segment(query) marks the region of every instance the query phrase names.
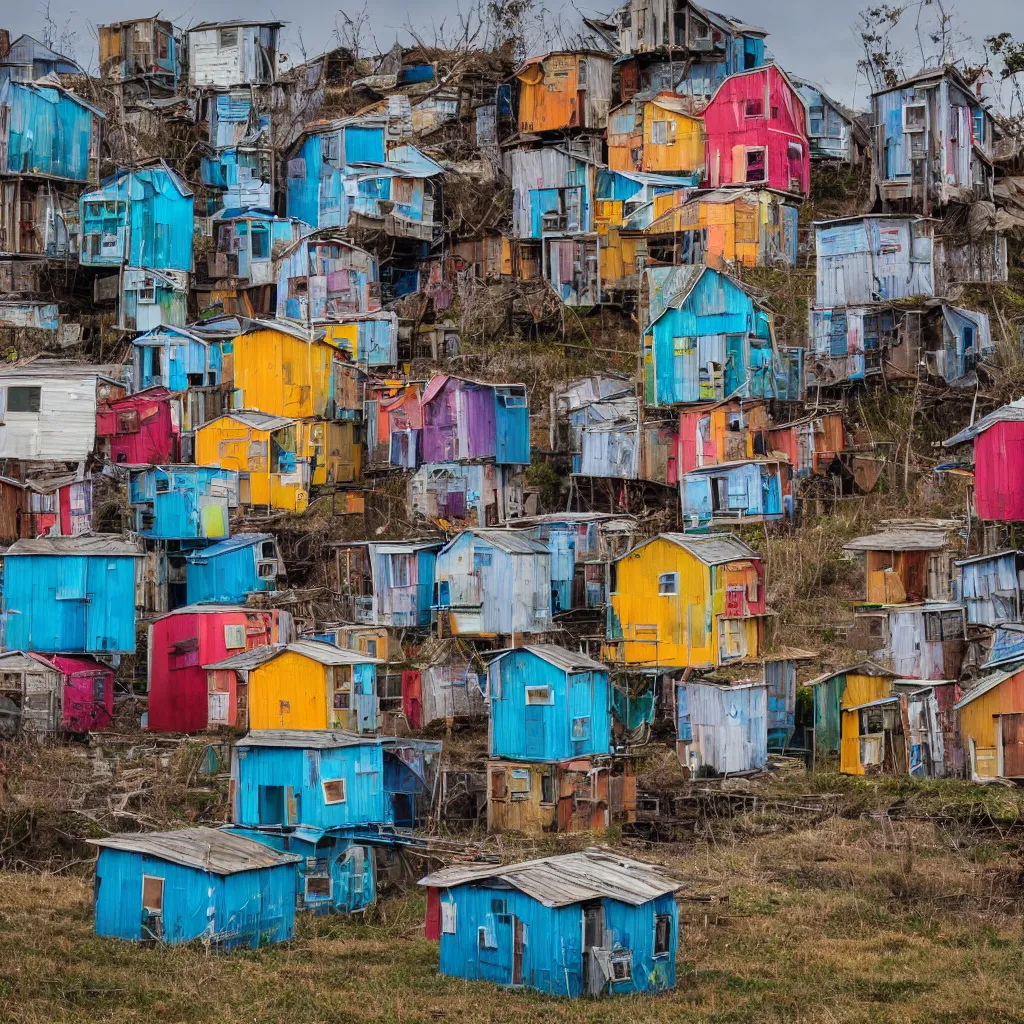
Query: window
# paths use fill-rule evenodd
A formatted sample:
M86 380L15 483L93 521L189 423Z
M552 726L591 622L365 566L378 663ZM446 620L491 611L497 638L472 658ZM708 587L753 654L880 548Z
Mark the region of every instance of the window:
M668 120L652 121L652 129L651 140L653 144L662 145L673 144L676 140L676 122Z
M269 236L269 232L264 226L254 224L251 232L250 253L252 259L267 259L270 255Z
M143 875L142 884L142 902L143 910L153 914L162 914L164 891L164 879L157 876Z
M339 710L346 711L351 709L351 693L347 691L339 691L334 694L334 709Z
M96 674L93 678L93 697L94 703L101 704L105 703L106 695L106 676L102 674Z
M156 304L156 283L154 278L150 276L145 276L138 288L137 295L137 302L141 304Z
M573 742L583 742L590 738L591 726L591 720L590 716L580 716L572 719L571 728L571 738Z
M507 793L505 770L498 769L491 774L491 798L498 800L505 800Z
M529 769L513 769L511 773L511 780L510 791L512 800L527 800L531 790Z
M504 915L508 913L507 900L502 898L492 898L491 903L491 913L498 916Z
M553 693L552 688L548 686L526 686L526 701L527 705L543 705L550 706L554 704Z
M441 931L445 934L455 934L457 926L457 905L453 902L449 901L441 902Z
M745 182L750 183L761 183L767 181L766 164L766 152L764 148L747 148L746 153L746 173Z
M612 953L610 960L611 974L613 983L631 980L632 957L632 950L622 950Z
M671 917L668 915L657 915L655 918L655 927L653 952L654 956L659 956L666 955L670 952L671 936Z
M231 28L221 28L219 31L219 37L218 41L220 49L227 49L237 47L238 41L238 29L235 27Z
M245 628L243 625L225 625L224 630L225 648L230 649L242 649L246 647Z
M410 560L409 556L402 554L395 554L390 556L391 566L391 582L393 587L408 587L410 584Z
M585 59L580 59L578 66L578 78L577 85L579 89L584 89L587 87L588 61Z
M159 472L155 475L154 484L154 490L156 494L166 494L170 492L171 488L170 477L165 473Z
M497 949L497 944L496 937L485 925L478 927L478 949Z
M810 129L811 136L822 136L825 132L825 128L824 107L820 106L811 106L809 111Z
M331 879L329 875L307 875L305 878L305 887L304 891L306 899L330 899L331 895Z
M679 592L679 574L674 572L659 575L659 596L678 596Z
M745 116L748 118L760 118L764 116L764 104L763 99L756 98L754 99L747 99L745 103Z
M550 804L554 804L554 776L549 772L541 776L541 803Z
M921 133L926 131L928 118L926 103L907 104L903 110L903 129L905 133Z
M329 780L323 779L322 787L325 804L332 805L346 802L346 780L340 779Z
M257 576L261 579L267 579L276 577L276 562L260 562L257 566Z
M788 143L788 158L791 163L795 162L798 163L802 162L803 156L803 148L801 143L793 142Z
M40 412L41 394L41 386L13 386L7 388L7 412L31 412L36 413Z
M492 552L488 551L474 551L473 558L473 571L476 572L480 569L486 567L488 568L492 566Z

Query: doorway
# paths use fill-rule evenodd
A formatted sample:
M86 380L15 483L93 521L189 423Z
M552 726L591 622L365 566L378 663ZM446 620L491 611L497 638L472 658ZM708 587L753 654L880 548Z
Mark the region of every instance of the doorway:
M583 906L583 983L584 993L590 995L599 995L603 987L603 975L594 955L594 950L602 948L604 940L604 910L602 904L596 903Z

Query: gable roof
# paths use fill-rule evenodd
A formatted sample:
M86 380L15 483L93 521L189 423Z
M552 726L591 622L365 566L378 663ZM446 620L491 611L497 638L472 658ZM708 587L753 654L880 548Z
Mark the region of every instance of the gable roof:
M760 561L761 557L756 551L739 538L729 533L692 534L672 533L662 533L643 541L615 560L620 561L644 547L658 540L665 540L687 551L707 566L714 566L737 561Z
M863 675L894 679L898 678L898 674L886 668L879 663L870 659L865 660L846 667L841 667L827 672L801 685L810 687L824 683L840 675Z
M980 679L977 685L962 696L960 700L954 706L954 710L959 710L980 697L990 692L1008 680L1024 671L1024 666L1017 665L1010 668Z
M90 844L101 848L142 854L184 866L224 876L242 872L298 863L303 859L298 855L279 852L264 844L227 831L202 827L163 832L120 834L101 839L87 840Z
M932 551L941 550L946 547L949 531L941 528L914 527L888 529L875 534L854 539L843 546L843 550L856 552L867 551Z
M95 556L118 557L142 557L142 552L136 544L124 539L121 535L107 534L84 534L71 537L46 537L18 540L6 550L5 556Z
M476 882L494 881L513 887L548 907L564 907L592 899L609 898L634 906L641 906L662 896L676 892L684 884L668 876L659 866L616 855L606 850L588 849L580 852L501 866L460 865L444 868L421 879L418 884L435 888L448 888Z
M240 533L234 535L206 548L196 550L186 555L186 561L199 562L211 556L217 556L230 551L252 546L265 541L274 540L273 535L258 533Z
M495 664L518 650L525 650L567 673L588 672L608 672L607 666L577 651L573 651L554 644L531 644L494 653L497 655L489 660L491 664ZM483 657L487 658L486 652Z
M768 62L757 67L736 72L726 77L715 90L709 101L709 106L715 102L722 89L739 78L762 74L770 75L773 70L778 73L791 90L796 98L803 108L806 116L807 105L793 81L784 69L778 63Z
M201 430L222 419L230 419L235 420L255 430L273 432L297 423L294 419L268 414L253 410L238 410L224 413L214 419L207 422L197 429Z
M298 654L326 666L339 666L365 664L383 664L380 659L339 647L327 642L310 639L303 639L283 645L279 644L265 645L241 652L218 662L203 666L208 669L219 669L250 670L273 660L287 652Z

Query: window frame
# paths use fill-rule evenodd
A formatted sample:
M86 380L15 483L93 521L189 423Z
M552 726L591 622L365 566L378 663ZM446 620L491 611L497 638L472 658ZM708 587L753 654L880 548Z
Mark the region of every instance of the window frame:
M544 684L542 685L528 685L524 687L524 699L527 706L554 706L555 702L553 689L550 685ZM531 699L531 695L544 695L545 699L541 700Z
M678 597L680 592L680 576L679 572L660 573L658 579L659 597L667 596ZM666 589L667 584L671 584L674 589Z
M325 805L334 806L347 803L347 780L343 778L333 779L325 779L321 778L321 785L322 793ZM328 795L328 786L340 786L341 797L332 797Z
M41 395L42 389L41 385L8 385L6 389L5 402L5 413L15 413L38 414L41 410ZM11 402L12 395L16 392L24 394L27 399L27 408L13 408Z
M654 958L658 958L667 957L671 951L672 918L670 914L656 914L654 920L654 933L652 946ZM659 949L659 929L664 925L664 947Z
M165 878L158 876L144 873L142 876L142 887L141 898L142 910L147 913L156 916L162 916L164 911L165 897ZM159 907L155 907L151 905L147 905L146 894L146 888L147 882L159 882L160 896Z

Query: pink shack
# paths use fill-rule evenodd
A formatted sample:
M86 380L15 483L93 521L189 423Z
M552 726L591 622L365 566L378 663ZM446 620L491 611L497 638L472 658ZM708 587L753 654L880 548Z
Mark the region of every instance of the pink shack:
M178 434L172 420L170 391L162 387L152 387L131 395L101 405L97 412L97 437L106 439L110 449L110 461L116 464L137 465L164 465L177 462L179 457Z
M943 443L946 448L958 447L973 441L974 502L976 513L980 520L1018 522L1024 521L1024 474L1020 471L1024 463L1024 399L999 408ZM957 462L938 467L939 471L958 472L969 471L969 466Z
M706 140L706 171L710 187L755 185L806 197L810 189L810 161L806 106L792 82L779 66L771 64L732 75L722 82L704 112Z
M113 720L114 702L114 670L96 659L85 655L53 654L39 657L52 665L61 675L63 684L62 725L66 731L74 733L85 733L109 728Z
M269 644L288 643L293 639L292 619L288 612L211 604L187 606L156 619L149 628L149 691L148 728L152 730L187 733L206 730L209 722L210 700L205 665L216 663L240 652Z

